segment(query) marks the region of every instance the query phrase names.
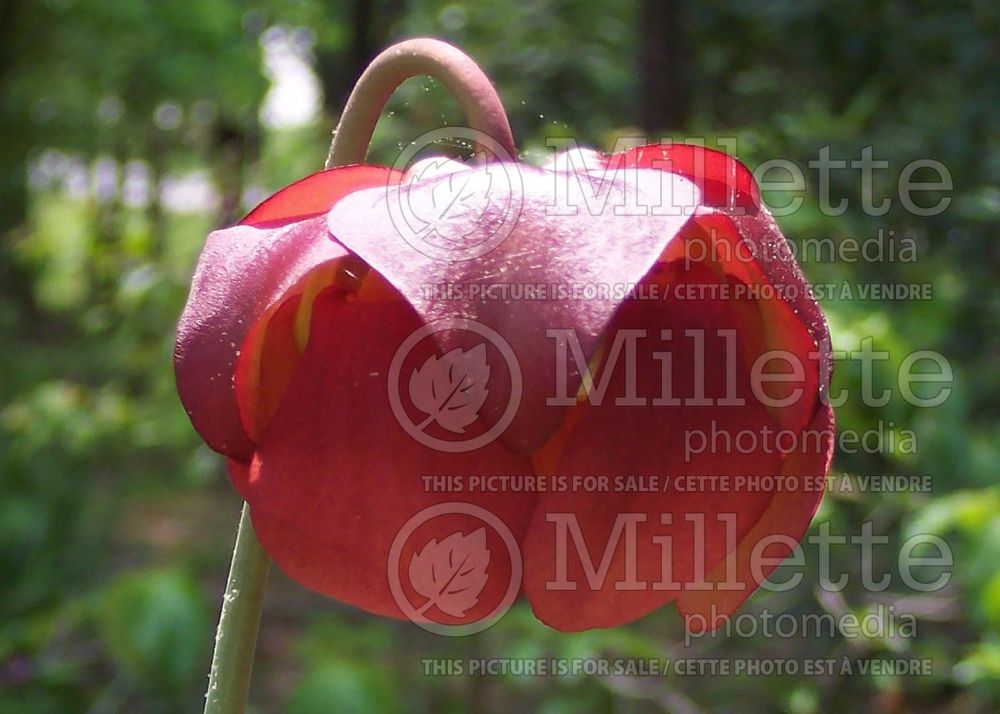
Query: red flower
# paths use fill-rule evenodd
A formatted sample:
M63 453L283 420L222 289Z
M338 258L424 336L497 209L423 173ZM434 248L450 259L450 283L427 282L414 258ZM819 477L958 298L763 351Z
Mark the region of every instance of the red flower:
M257 538L284 571L309 588L377 614L446 623L471 623L495 613L508 595L526 595L539 619L563 631L622 624L673 601L695 630L735 610L803 534L819 504L832 448L833 416L820 396L829 378L829 336L825 321L746 167L722 153L685 145L651 145L608 157L573 151L548 168L498 162L452 173L454 163L406 173L363 165L325 170L276 193L235 226L208 238L179 327L176 355L178 391L195 427L213 449L227 456L232 481L250 506Z

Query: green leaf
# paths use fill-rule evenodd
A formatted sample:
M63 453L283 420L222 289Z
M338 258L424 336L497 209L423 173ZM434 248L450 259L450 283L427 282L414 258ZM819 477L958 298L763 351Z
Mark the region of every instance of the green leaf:
M207 665L211 639L211 626L205 601L190 576L178 570L151 570L121 576L108 587L100 601L98 622L102 639L117 664L146 687L181 693L198 684Z
M384 673L374 669L346 662L327 662L316 667L301 680L291 696L287 710L288 714L313 714L317 712L336 712L340 714L367 714L371 712L389 713L400 711L400 705L393 681Z

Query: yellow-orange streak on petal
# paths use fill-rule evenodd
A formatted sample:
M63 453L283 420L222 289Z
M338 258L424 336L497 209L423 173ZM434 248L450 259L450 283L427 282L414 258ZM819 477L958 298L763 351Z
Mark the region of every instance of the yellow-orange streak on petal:
M251 439L256 442L278 408L308 342L313 306L318 296L328 289L336 289L344 300L380 301L399 300L401 296L378 275L357 258L347 257L323 265L310 272L286 300L258 321L245 340L236 376L237 399L244 427Z
M290 382L301 353L294 338L294 325L301 301L301 296L294 296L287 300L268 318L255 327L248 339L252 338L256 348L243 358L247 360L246 381L237 387L247 399L239 401L250 408L241 410L244 426L252 440L256 441L277 409L285 390Z

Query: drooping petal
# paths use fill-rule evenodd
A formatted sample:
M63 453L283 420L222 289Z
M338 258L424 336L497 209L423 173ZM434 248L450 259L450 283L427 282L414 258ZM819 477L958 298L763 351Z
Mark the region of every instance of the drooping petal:
M473 622L489 613L511 581L512 556L490 529L488 577L481 592L460 600L458 606L419 615L401 608L391 589L388 558L394 541L409 521L431 507L458 501L482 507L499 519L515 538L521 537L534 500L533 494L485 493L466 488L434 488L428 478L458 477L464 479L483 474L530 474L530 461L492 444L468 453L446 453L424 445L402 427L393 410L387 386L394 355L409 335L423 326L420 316L396 293L383 295L386 299L352 299L333 289L320 294L313 308L309 342L278 409L262 432L250 474L248 494L255 530L264 547L286 573L305 586L368 611L395 617L426 618L436 622ZM449 511L420 526L418 540L401 548L397 574L416 611L429 600L422 587L439 581L427 568L442 561L434 552L455 543L457 531L469 542L483 523ZM409 354L406 371L439 354L433 340L425 340ZM453 615L468 605L463 615Z
M386 171L377 167L357 166L323 172L281 191L252 212L244 224L213 232L207 239L194 275L190 294L179 323L175 352L175 369L180 397L195 427L212 449L248 464L254 448L240 422L232 387L237 355L249 330L264 315L293 293L309 273L317 267L346 256L347 252L330 238L321 214L338 198L361 187L386 183ZM298 220L305 215L321 216Z
M246 464L231 458L226 458L226 470L233 485L244 499L247 497L249 480L249 466Z
M778 408L769 408L771 415L783 429L800 430L814 417L814 396L822 389L829 370L828 353L820 348L830 343L825 323L808 324L801 316L804 312L802 295L810 301L808 286L801 277L789 284L771 282L771 276L751 254L744 251L747 241L729 215L714 211L698 214L686 229L682 240L675 245L677 255L667 264L679 267L701 266L712 270L719 279L729 278L731 287L728 297L731 309L737 312L745 330L748 353L762 360L759 369L763 375L789 374L796 371L796 365L802 366L798 377L791 376L788 382L772 381L761 383L761 390L772 400L790 402ZM772 219L761 212L750 225L759 225ZM812 302L812 309L818 313L818 307ZM802 398L792 399L797 393Z
M782 466L781 477L786 485L796 484L798 488L786 488L776 493L755 526L708 576L706 581L718 584L735 574L735 582L745 583L744 587L722 589L717 586L707 590L682 592L677 599L678 610L686 619L686 626L693 631L716 629L730 617L778 566L774 564L792 554L790 544L799 542L806 532L822 500L835 442L833 410L827 404L820 404L813 420L804 432L809 438L802 438L800 449L787 456Z
M769 333L781 335L786 343L800 333L791 323L802 322L812 340L812 354L806 357L807 346L801 340L792 350L804 361L815 361L819 364L818 390L825 393L832 377L833 359L828 325L789 243L760 199L760 192L752 172L739 160L723 152L695 145L668 143L638 147L605 158L603 167L621 170L631 166L679 173L695 182L702 192L702 201L692 223L702 231L696 251L677 240L668 249L671 258L711 262L728 274L757 288L770 289L775 298L764 297L755 301L760 311L761 327ZM804 425L813 416L807 405L797 412L799 423ZM785 310L770 309L782 300L792 308L791 318Z
M817 358L820 366L820 389L826 391L832 376L833 363L832 348L828 323L785 238L770 214L764 210L754 213L742 213L720 209L715 213L728 219L745 242L752 246L753 255L758 256L754 261L771 285L782 287L782 298L790 307L809 333L818 352ZM708 224L712 219L708 216L696 220Z
M352 191L373 186L386 185L398 180L399 173L385 167L369 165L356 165L329 169L312 174L292 184L269 197L253 209L240 223L244 225L265 226L273 227L325 214L336 201Z
M403 186L398 191L362 190L337 203L329 215L329 227L336 238L396 286L426 322L451 319L472 320L496 333L511 349L520 368L521 402L517 413L499 438L507 447L525 453L539 447L560 427L567 405L546 403L558 379L561 394L573 396L581 381L576 365L570 365L564 381L556 373L551 350L557 338L551 328L574 329L584 361L592 358L598 337L625 296L625 288L638 282L690 218L697 203L697 192L687 179L641 169L613 179L538 169L519 164L491 164ZM512 385L503 381L508 373L500 364L491 364L493 376L482 414L487 423L498 423L507 407ZM467 344L453 331L438 334L444 350Z
M717 409L723 439L752 434L762 440L762 428L771 429L770 451L782 451L777 435L802 447L798 452L780 456L780 470L776 470L772 454L733 454L740 448L729 445L681 466L681 474L714 474L779 476L772 484L748 494L714 488L721 482L708 480L694 490L657 499L656 495L621 494L595 497L549 496L538 508L526 542L526 591L541 619L563 630L625 622L676 598L691 627L707 621L710 628L719 625L713 616L730 614L758 587L758 578L747 580L753 546L772 532L797 540L804 532L820 500L833 437L832 411L817 398L828 383L832 362L827 324L771 215L756 206L759 198L750 172L733 159L695 147L670 146L635 149L617 163L678 170L693 178L705 194L705 201L680 241L669 244L662 257L672 275L649 276L666 289L692 282L690 273L676 280L680 268L713 271L710 279L703 273L697 283L710 288L713 280L730 286L726 305L740 340L752 359L768 350L780 352L804 367L801 381L765 391L774 400L800 387L802 397L785 406L747 410ZM631 592L605 588L587 592L566 592L551 588L556 573L555 523L544 520L554 512L576 515L594 563L598 563L620 513L640 513L651 522L661 513L670 513L671 524L639 524L635 561L650 583L663 576L664 556L651 543L661 546L670 538L669 577L683 585L685 576L701 575L715 584L707 590L648 585L645 591ZM613 454L605 467L615 473L631 473L635 454L678 450L678 431L650 433L650 425L672 423L662 415L632 420L628 408L617 408L620 419L607 418L594 429L594 409L583 403L569 418L563 430L535 459L540 469L554 473L600 473L601 448L585 449L597 442ZM711 438L713 425L704 411L690 405L674 413L678 430ZM566 573L586 590L588 580L571 542ZM699 551L692 522L678 525L680 516L704 519L703 550ZM609 564L609 583L626 575L621 549ZM737 518L732 535L714 519L727 511ZM690 299L678 309L704 310L712 301ZM636 327L656 327L656 315L635 321ZM719 375L719 365L708 357L704 373ZM768 558L788 553L772 543ZM671 459L664 455L659 464L669 472ZM633 306L625 305L617 319L624 319ZM735 561L720 562L727 549ZM745 585L727 590L732 579ZM704 565L696 571L693 553ZM700 241L700 251L692 250L691 241Z
M258 320L245 339L236 368L234 380L236 399L244 429L250 439L255 442L277 410L300 359L301 353L296 338L296 324L303 300L303 295L294 295L278 305L270 316Z
M670 263L648 277L668 291L666 301L642 300L624 302L603 339L605 356L616 354L606 346L623 330L641 331L631 362L622 349L600 405L580 402L553 452L542 455L551 471L569 478L604 477L608 481L581 481L581 490L547 494L538 506L524 544L525 590L539 619L559 629L572 630L626 623L672 600L698 584L757 525L781 484L767 479L780 475L785 456L774 438L782 423L754 395L749 382L756 325L747 322L735 301L725 298L678 299L688 287L730 289L739 283L700 264L686 270ZM588 571L571 529L578 527L591 566L599 565L607 547L610 555L606 572ZM629 490L627 482L614 480L631 476L658 484L655 492ZM629 384L645 404L629 406L615 403L615 399L629 394ZM803 397L814 411L815 394ZM599 386L606 364L594 377ZM624 540L634 526L635 541Z
M273 229L239 226L211 233L207 241L194 276L190 295L179 324L175 355L175 370L180 397L196 429L213 449L248 464L254 448L240 421L235 399L233 381L239 351L248 332L262 315L287 297L306 275L317 266L346 256L348 252L328 238L323 218L314 218Z
M771 215L761 203L759 189L751 171L736 158L722 152L694 145L680 144L654 144L628 150L606 158L606 167L638 167L678 173L694 181L702 192L702 205L695 219L710 233L719 229L724 234L737 234L744 247L734 254L751 258L742 262L751 263L761 271L769 284L783 287L782 297L805 325L821 353L823 388L828 383L832 366L828 326L788 243ZM740 261L730 261L731 266Z
M701 192L703 204L713 207L736 207L753 214L760 208L760 193L752 172L737 159L724 152L695 145L676 143L665 143L637 147L606 157L605 166L622 168L635 167L653 169L681 175L694 182Z

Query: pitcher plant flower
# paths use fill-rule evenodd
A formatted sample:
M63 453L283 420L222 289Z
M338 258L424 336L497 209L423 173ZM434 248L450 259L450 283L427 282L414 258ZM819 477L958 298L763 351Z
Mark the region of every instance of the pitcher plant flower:
M307 588L378 615L457 627L491 620L522 596L542 622L564 631L621 625L673 602L690 629L714 627L744 602L803 536L821 500L833 444L833 413L825 398L832 363L827 323L748 169L731 155L692 145L653 143L606 154L573 146L539 167L520 160L500 101L485 75L461 51L434 40L410 40L388 49L368 68L347 105L326 168L273 194L235 226L211 233L201 255L178 330L175 361L179 394L194 426L210 447L225 456L232 482L247 504L253 535L282 570ZM389 168L362 163L376 120L393 88L413 74L435 75L456 95L468 118L477 161L417 156Z

